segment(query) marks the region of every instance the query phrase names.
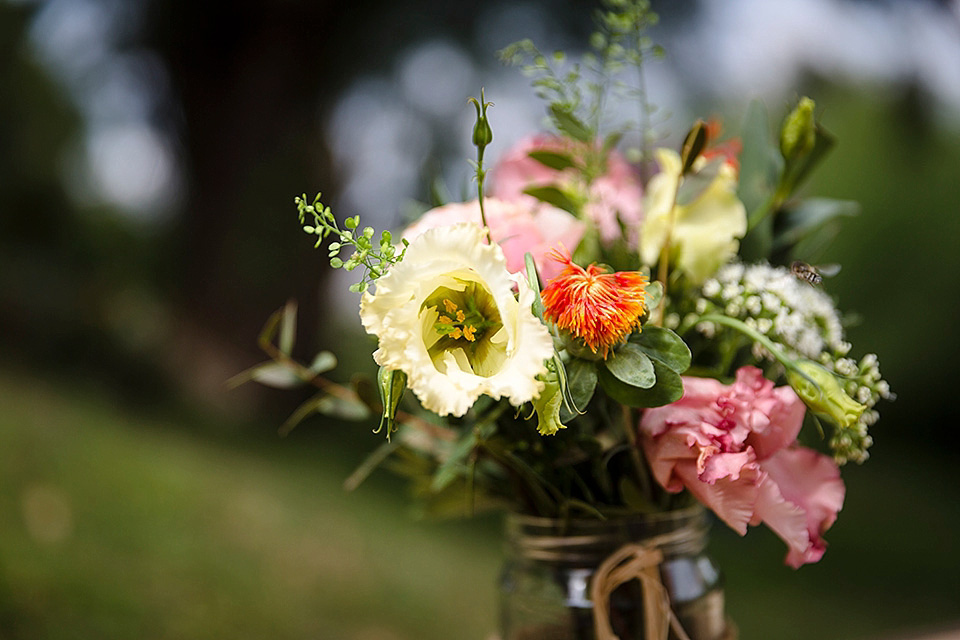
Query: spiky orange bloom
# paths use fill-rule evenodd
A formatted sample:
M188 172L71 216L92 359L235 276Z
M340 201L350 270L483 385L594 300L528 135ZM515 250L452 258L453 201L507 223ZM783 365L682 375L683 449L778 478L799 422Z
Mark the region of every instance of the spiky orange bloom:
M638 272L609 272L594 263L585 269L573 263L568 252L552 251L550 257L566 264L561 274L551 280L541 294L545 310L545 317L559 328L580 339L595 353L599 352L603 358L607 357L610 348L622 342L627 335L640 326L640 318L645 310L645 288L648 283L646 276Z

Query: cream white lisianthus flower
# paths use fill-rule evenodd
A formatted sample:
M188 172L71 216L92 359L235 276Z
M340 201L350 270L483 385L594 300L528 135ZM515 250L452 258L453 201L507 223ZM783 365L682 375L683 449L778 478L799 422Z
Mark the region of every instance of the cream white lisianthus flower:
M401 370L408 376L408 385L425 408L439 415L462 416L481 395L508 399L515 407L537 398L545 383L536 378L546 373L545 361L554 355L551 335L530 309L535 296L522 276L509 274L501 247L487 243L482 228L472 223L429 229L410 243L402 260L376 281L376 294L364 293L359 310L364 329L380 339L373 358L382 367Z
M644 207L646 213L641 230L640 251L642 262L655 266L669 235L671 245L676 248L676 254L671 254L671 263L681 270L696 284L701 283L716 272L718 268L732 259L738 251L738 239L745 235L747 229L746 208L737 197L737 170L728 162L723 163L710 185L693 201L682 205L674 204L682 168L680 155L669 149L658 149L655 155L661 171L651 179L645 192ZM672 232L670 228L671 209L674 209Z

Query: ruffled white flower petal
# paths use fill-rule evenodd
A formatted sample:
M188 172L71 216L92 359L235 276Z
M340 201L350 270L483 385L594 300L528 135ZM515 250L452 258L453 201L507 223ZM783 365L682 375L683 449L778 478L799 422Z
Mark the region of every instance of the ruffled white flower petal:
M408 384L425 408L440 415L462 416L481 395L508 399L515 407L536 398L544 386L537 378L546 372L544 362L554 354L552 340L547 330L531 311L534 295L523 278L509 274L501 247L486 243L482 229L472 223L429 229L411 242L402 261L377 281L375 294L365 293L361 300L360 313L364 329L380 338L373 358L383 367L402 370L408 375ZM490 316L500 316L482 338L470 343L441 337L434 328L440 313L428 302L445 291L469 295L471 291L491 303ZM515 285L519 293L518 299L513 293Z

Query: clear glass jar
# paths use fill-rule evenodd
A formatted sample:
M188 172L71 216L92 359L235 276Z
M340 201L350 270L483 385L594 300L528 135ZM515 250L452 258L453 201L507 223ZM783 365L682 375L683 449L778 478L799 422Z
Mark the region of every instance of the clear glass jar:
M590 580L596 569L607 557L627 543L640 543L669 534L670 541L659 546L664 558L659 568L662 581L668 592L672 609L691 640L728 640L735 635L725 616L721 573L705 552L709 520L703 507L696 505L682 510L601 520L593 519L564 520L511 514L506 519L507 556L500 580L500 640L595 640L592 603L590 599ZM611 626L620 640L644 640L642 586L637 580L630 580L612 592L609 609ZM670 639L677 638L671 630Z

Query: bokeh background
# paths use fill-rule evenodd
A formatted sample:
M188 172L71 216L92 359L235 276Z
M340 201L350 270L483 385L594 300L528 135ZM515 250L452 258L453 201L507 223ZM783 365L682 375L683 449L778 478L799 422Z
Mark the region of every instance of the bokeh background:
M251 386L230 390L224 381L262 359L255 342L265 318L291 298L300 304L298 356L334 346L342 360L334 378L373 367L344 279L331 273L296 223L293 195L322 190L340 216L357 214L378 228L398 226L439 181L457 199L469 188L470 96L485 86L495 135L492 158L542 123L543 109L519 71L499 65L494 51L524 36L544 49L582 50L596 4L582 0L351 2L296 0L0 0L0 638L305 638L371 640L489 639L495 628L500 519L492 515L462 523L413 518L404 487L382 472L351 494L341 483L378 440L368 425L312 419L283 439L276 428L306 395ZM800 94L815 98L821 121L840 141L807 191L862 203L822 261L843 263L827 290L865 320L848 331L856 355L875 350L899 400L882 406L870 462L844 469L848 497L822 563L795 571L782 566L783 544L765 529L752 530L745 539L715 525L711 551L726 571L728 608L745 638L908 638L960 627L960 488L955 430L960 267L960 3L916 0L674 0L654 3L662 22L652 34L668 55L646 69L665 144L674 143L695 117L718 116L734 134L750 99L761 99L776 123Z

